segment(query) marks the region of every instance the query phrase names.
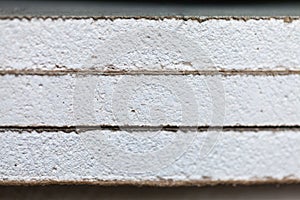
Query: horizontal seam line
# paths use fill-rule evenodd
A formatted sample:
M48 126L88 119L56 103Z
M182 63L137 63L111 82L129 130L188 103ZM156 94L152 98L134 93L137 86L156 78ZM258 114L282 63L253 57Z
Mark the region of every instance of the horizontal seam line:
M113 21L119 19L133 19L138 20L142 19L151 20L161 20L168 19L183 20L185 21L190 20L197 21L201 23L211 20L227 20L225 21L232 20L238 21L259 20L272 20L270 19L284 20L284 22L289 23L293 21L294 20L299 20L300 18L299 16L293 16L289 15L285 16L234 16L236 15L228 16L181 16L177 15L163 16L146 16L148 15L142 16L135 15L129 16L114 15L108 16L109 15L103 16L75 16L69 15L71 16L55 15L50 16L40 15L29 15L23 14L25 15L2 15L0 16L0 20L7 20L20 19L18 20L27 19L25 20L40 19L45 20L49 19L56 20L60 19L65 20L71 19L76 20L88 19L99 20L109 20Z
M286 70L288 69L282 70L228 70L224 69L216 70L73 70L68 70L0 70L0 76L9 75L27 75L50 76L61 76L73 74L82 76L89 75L117 76L118 75L222 75L226 76L239 75L255 75L259 76L268 75L300 75L300 70Z
M160 130L163 131L177 132L178 131L197 131L201 132L210 131L221 131L225 132L232 131L242 132L249 131L257 132L262 131L286 131L293 130L300 131L300 125L268 125L248 126L244 125L228 126L173 126L169 125L163 126L148 126L144 125L138 126L129 126L107 125L97 125L93 126L0 126L0 132L10 131L23 132L34 132L32 131L41 132L62 132L69 133L73 132L78 133L95 130L126 131L131 132L158 131Z
M137 181L123 180L102 180L92 178L89 180L83 177L82 180L57 180L53 179L31 180L0 180L0 185L70 185L68 184L77 185L104 185L111 186L122 185L145 186L203 186L224 185L222 184L231 185L248 185L271 184L300 184L300 179L296 177L291 177L287 176L280 179L276 178L269 177L265 177L253 179L236 180L232 179L226 180L212 180L209 178L205 178L205 177L200 180L176 180L161 178L158 180L141 180Z

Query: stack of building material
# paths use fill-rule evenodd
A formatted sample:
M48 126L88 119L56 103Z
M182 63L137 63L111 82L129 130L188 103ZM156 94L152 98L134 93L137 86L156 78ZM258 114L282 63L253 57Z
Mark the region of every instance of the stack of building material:
M0 148L0 184L41 184L64 183L161 185L202 185L226 183L230 184L279 183L300 182L300 23L298 17L236 17L124 16L32 16L2 15L0 21Z

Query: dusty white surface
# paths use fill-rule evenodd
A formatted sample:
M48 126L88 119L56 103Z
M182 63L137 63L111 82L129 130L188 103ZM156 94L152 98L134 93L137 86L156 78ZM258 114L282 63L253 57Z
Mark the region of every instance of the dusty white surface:
M71 75L63 76L21 76L7 75L0 77L0 125L51 125L55 126L78 125L181 125L191 125L195 126L210 125L228 125L300 125L300 75L276 76L218 76L211 84L208 77L202 76L91 76L80 78ZM218 84L213 85L215 80L221 85L220 89Z
M185 70L194 69L199 70L220 68L229 69L279 69L286 68L299 70L300 62L300 21L296 20L287 24L283 19L240 20L210 20L200 23L194 19L186 21L173 19L155 20L139 19L141 20L129 19L103 20L83 19L54 20L50 19L28 19L0 19L0 50L1 70L16 69L42 69L46 70L57 69L97 69L102 70L106 69L149 70Z
M239 20L229 20L213 19L205 21L166 19L162 20L134 19L97 20L89 19L16 19L10 20L2 18L0 22L0 72L0 126L8 126L0 132L0 183L15 182L79 181L83 182L120 181L140 183L147 182L187 181L192 183L268 181L277 181L300 180L300 141L299 128L291 126L300 125L300 19L287 24L283 19ZM128 130L128 125L148 125L152 126L165 125L188 126L223 125L230 126L232 131L218 132L209 132L181 131L173 132L145 129ZM61 132L56 126L79 126L81 125L123 125L119 131L103 130L74 133ZM234 75L227 76L181 75L167 75L172 72L217 69L238 70ZM88 71L131 70L133 75L105 75L88 76L83 79L64 70L75 70ZM262 71L286 70L296 70L295 74L269 76ZM10 73L28 73L32 70L42 70L45 76L33 75L25 75L15 76ZM52 125L47 132L27 132L28 126L38 126L40 130ZM52 71L63 70L65 75L53 75ZM246 125L245 130L237 129L236 125ZM138 75L148 70L156 74ZM270 126L254 130L252 126ZM13 126L23 126L18 133ZM253 70L251 75L245 75L247 70ZM12 75L2 75L8 72Z
M115 180L132 181L156 181L169 179L173 181L241 181L299 179L300 175L299 147L300 135L298 131L267 131L253 132L249 131L241 132L224 132L210 153L201 155L201 149L205 136L205 132L195 134L194 132L167 132L163 131L155 135L149 136L150 132L138 135L122 131L113 132L106 130L96 132L92 131L79 134L73 133L54 132L30 133L25 131L21 133L9 131L0 133L0 144L2 148L0 155L0 181L46 181L50 180L57 181L101 181L106 180L111 181ZM173 148L174 154L168 154L169 149L183 135L187 137L194 136L185 148L177 146L178 151ZM92 146L86 145L90 139L98 146ZM141 159L137 163L130 162L137 157ZM162 163L158 167L156 163ZM149 159L150 154L153 158Z

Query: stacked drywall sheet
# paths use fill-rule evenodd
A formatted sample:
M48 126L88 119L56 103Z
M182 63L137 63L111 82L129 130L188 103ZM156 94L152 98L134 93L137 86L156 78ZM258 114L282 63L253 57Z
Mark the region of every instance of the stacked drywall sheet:
M0 23L0 148L0 184L41 184L64 183L161 185L184 185L275 183L299 182L300 177L300 22L297 17L119 17L39 17L1 16Z

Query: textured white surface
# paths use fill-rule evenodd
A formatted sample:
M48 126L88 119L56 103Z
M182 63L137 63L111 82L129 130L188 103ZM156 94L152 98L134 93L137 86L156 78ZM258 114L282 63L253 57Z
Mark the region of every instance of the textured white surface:
M114 20L72 19L65 20L39 19L16 19L10 20L0 19L0 56L1 64L0 69L4 70L13 69L42 69L46 70L63 68L72 69L97 69L102 70L106 69L149 70L174 70L178 69L183 70L194 69L199 70L219 68L230 69L299 69L300 63L300 20L295 20L290 23L285 23L283 19L239 20L229 20L213 19L200 23L194 19L186 21L173 19L155 20L139 19L118 19Z
M105 183L100 181L135 183L139 184L152 182L169 184L172 180L179 184L188 182L192 184L203 183L244 183L300 180L300 134L299 130L300 120L300 20L294 20L287 23L282 19L233 19L229 20L211 19L201 22L194 20L165 19L161 20L137 19L97 19L7 19L1 18L0 23L0 127L0 183L32 182L82 182ZM138 128L132 131L126 126L143 125L155 126L164 125L187 126L223 125L230 126L222 135L211 132L156 131ZM62 128L57 126L79 126L82 125L122 125L120 130L103 130L75 133L73 129ZM186 71L201 70L226 69L230 75L183 75ZM77 77L73 70L95 73L95 76ZM277 70L286 70L285 75L271 74ZM42 71L45 75L13 75L15 74L38 73ZM124 75L120 70L132 71L132 75ZM61 70L64 75L52 73ZM108 74L117 69L118 74ZM204 154L214 146L209 155ZM246 126L238 129L237 124ZM58 131L66 129L71 133ZM244 75L249 71L253 75ZM181 71L181 75L173 75ZM100 75L104 70L107 74ZM42 132L29 131L31 129Z
M63 181L112 181L116 180L125 181L158 181L163 180L184 181L247 181L295 179L300 179L300 163L299 159L300 149L300 131L285 131L235 132L229 131L223 133L215 147L208 156L201 156L199 152L204 139L205 133L181 132L167 132L163 131L153 137L145 134L138 135L131 135L124 131L113 132L106 130L96 132L103 139L96 141L98 147L93 149L87 148L86 142L90 139L95 140L95 138L89 138L92 131L79 134L73 133L54 132L30 133L25 131L21 133L10 131L0 133L0 144L2 148L0 155L0 181L7 181ZM161 155L168 151L169 143L182 134L195 135L194 140L190 142L188 148L184 149L178 146L182 151L182 155L173 155L174 162L164 166L162 165L154 171L146 171L142 173L136 173L134 164L130 162L138 156L142 159L138 162L150 164L158 162ZM118 152L125 152L127 156L113 163L108 159L112 154L118 156ZM158 156L150 162L148 156L143 157L139 156L148 153ZM127 171L118 171L119 167L126 162ZM108 146L115 147L115 152L109 152ZM121 142L125 147L120 146Z
M215 99L224 96L223 104L217 112L221 112L225 108L225 116L219 118L224 119L224 125L300 125L300 75L276 76L218 76L224 87L224 92L216 90L212 93L215 88L208 87L208 77L204 76L104 76L88 76L84 78L77 78L71 75L61 76L21 76L8 75L0 77L0 125L52 125L56 126L77 125L166 125L222 125L222 120L213 120L213 104ZM198 120L184 117L184 107L189 107L188 103L179 100L183 96L194 99L197 104L197 109L187 112L188 117L198 116ZM171 80L177 80L187 94L181 91L174 91L171 87ZM123 106L125 111L121 112L119 108L123 101L125 93L133 92L125 100L128 104ZM130 88L129 81L134 87Z

